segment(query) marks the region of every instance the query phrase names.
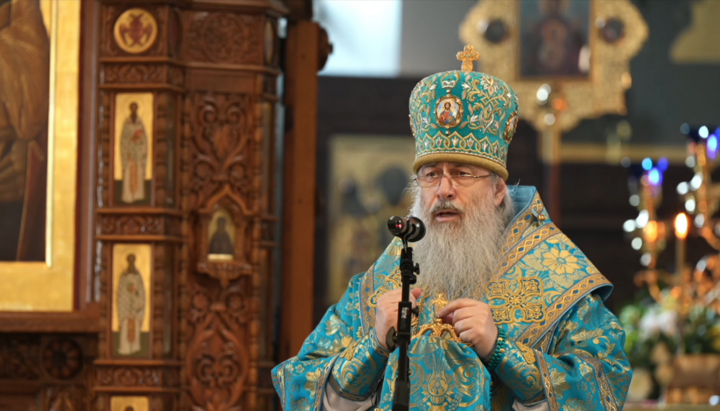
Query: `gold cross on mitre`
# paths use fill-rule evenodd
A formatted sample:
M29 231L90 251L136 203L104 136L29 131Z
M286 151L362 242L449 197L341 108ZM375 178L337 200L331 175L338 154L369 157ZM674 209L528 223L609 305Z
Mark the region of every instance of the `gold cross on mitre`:
M461 70L464 72L469 72L473 71L473 62L480 59L480 53L475 51L473 45L465 45L463 52L458 52L456 56L457 60L462 61L462 65Z

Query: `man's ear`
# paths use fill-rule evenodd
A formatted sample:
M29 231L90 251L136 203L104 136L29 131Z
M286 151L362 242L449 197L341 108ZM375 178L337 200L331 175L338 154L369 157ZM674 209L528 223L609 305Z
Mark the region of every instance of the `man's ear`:
M494 199L496 207L501 205L505 197L508 193L507 186L505 182L501 177L497 177L495 184L495 188Z

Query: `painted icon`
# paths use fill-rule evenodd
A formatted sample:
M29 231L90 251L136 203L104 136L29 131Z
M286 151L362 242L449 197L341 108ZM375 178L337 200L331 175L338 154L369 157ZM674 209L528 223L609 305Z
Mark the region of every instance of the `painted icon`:
M439 126L448 128L457 126L460 122L462 117L462 108L461 104L457 98L453 96L447 96L438 100L436 111L436 119Z
M115 202L120 204L149 205L152 175L153 107L153 93L121 93L116 96L115 135Z
M542 0L530 2L520 2L521 36L520 52L521 58L520 75L525 78L540 77L565 76L586 77L589 73L590 48L588 42L590 38L589 32L590 22L590 2L562 0Z
M47 178L48 154L48 119L50 96L50 69L51 47L47 29L42 20L50 18L38 1L0 1L0 88L0 228L0 261L44 261L46 256Z
M147 50L154 44L158 34L157 22L151 13L143 9L138 8L135 8L124 11L118 18L114 26L114 38L119 47L123 50L129 53L136 54L141 53Z
M230 260L234 260L235 256L235 225L229 213L225 209L221 209L214 213L209 228L208 260L215 261Z
M149 401L148 397L138 396L112 396L110 400L110 411L149 411Z
M122 356L147 357L149 350L150 274L151 246L146 244L115 244L113 250L114 316L113 320L114 350L115 355Z

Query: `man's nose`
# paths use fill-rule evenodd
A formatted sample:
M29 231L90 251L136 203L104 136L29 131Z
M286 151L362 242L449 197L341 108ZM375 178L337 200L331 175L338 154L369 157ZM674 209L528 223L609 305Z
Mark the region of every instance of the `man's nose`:
M446 200L450 200L455 198L456 193L455 188L451 179L449 175L442 175L440 181L437 192L438 199Z

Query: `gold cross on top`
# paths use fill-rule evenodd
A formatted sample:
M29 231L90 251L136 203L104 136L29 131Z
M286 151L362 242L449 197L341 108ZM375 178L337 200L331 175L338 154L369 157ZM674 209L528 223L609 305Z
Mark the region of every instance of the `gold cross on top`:
M469 72L473 71L473 62L480 59L480 53L475 51L473 45L465 45L463 52L458 52L456 56L457 60L462 61L462 65L461 70L464 72Z

